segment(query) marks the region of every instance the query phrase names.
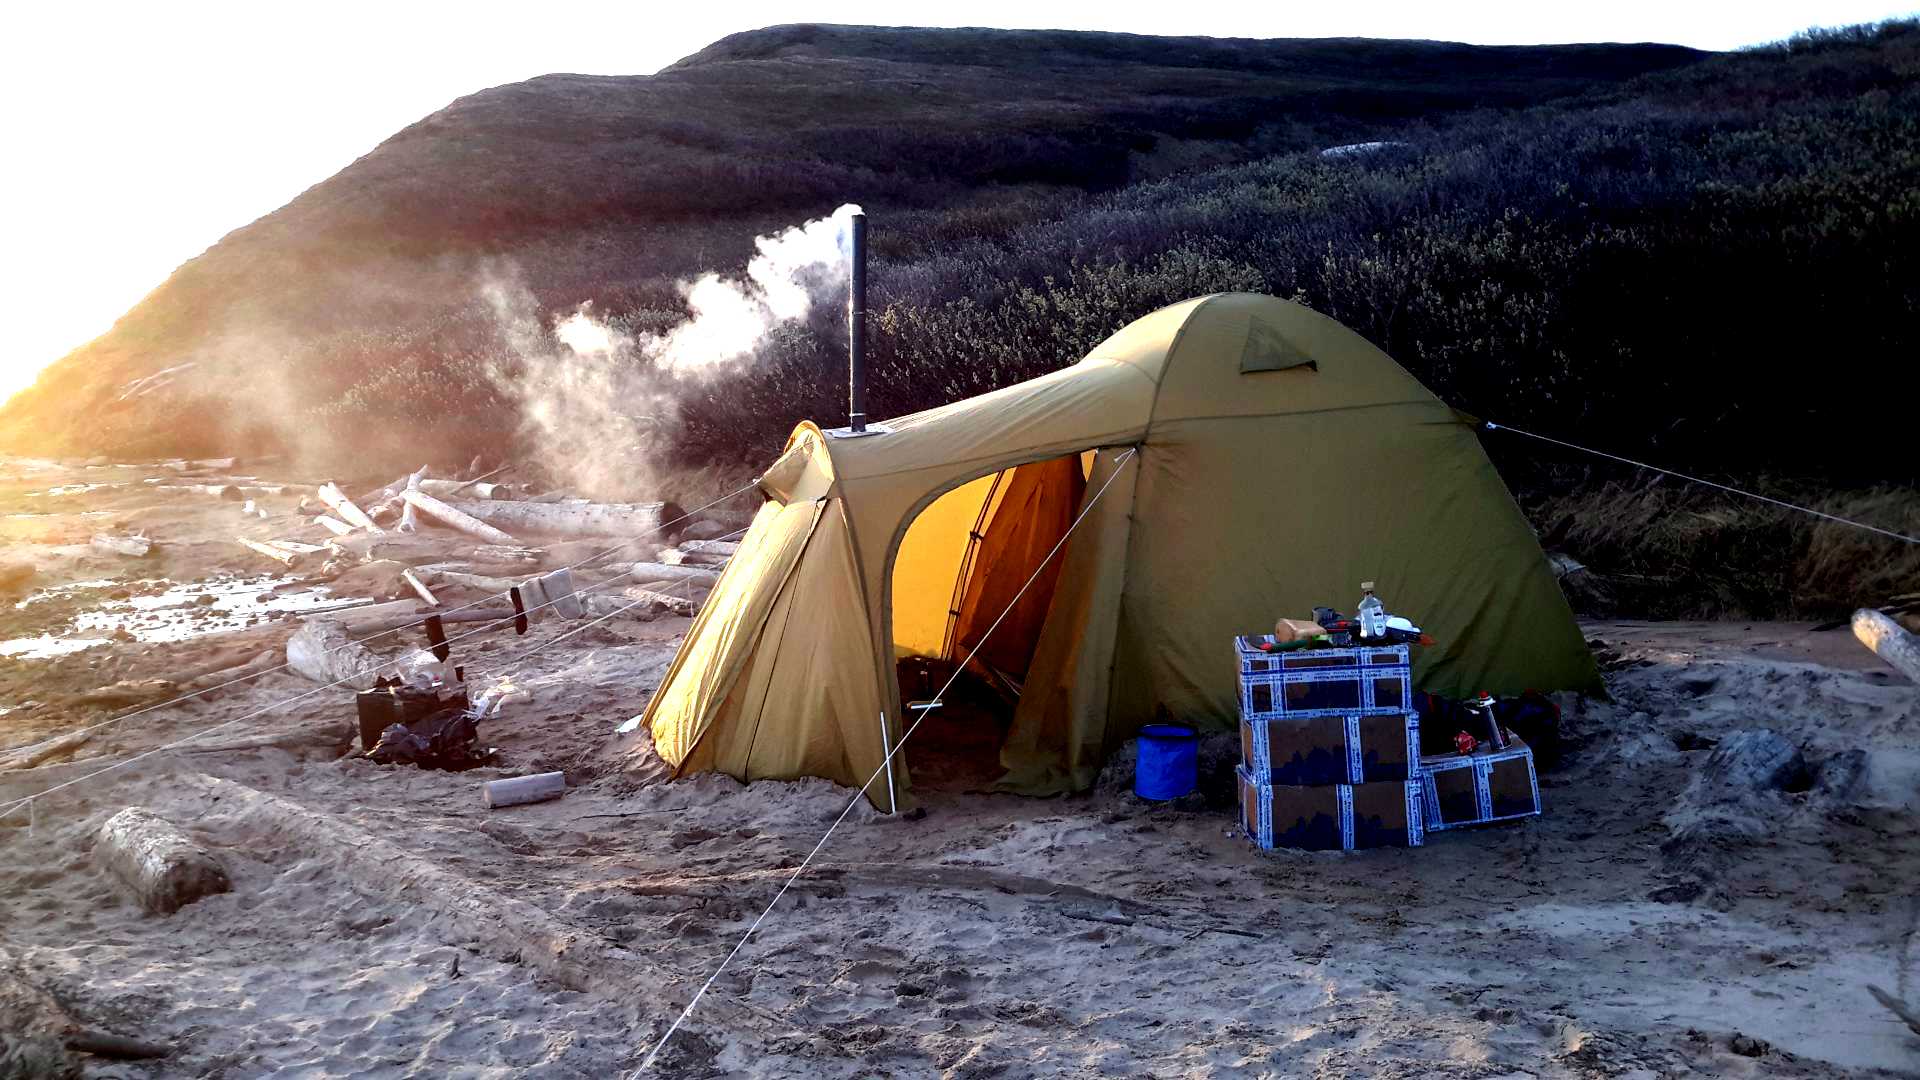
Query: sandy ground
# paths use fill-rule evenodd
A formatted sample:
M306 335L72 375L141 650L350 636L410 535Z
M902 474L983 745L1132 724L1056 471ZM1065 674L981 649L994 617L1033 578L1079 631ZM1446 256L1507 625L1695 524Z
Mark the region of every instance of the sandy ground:
M1543 777L1546 816L1516 825L1435 835L1423 849L1337 854L1257 853L1238 835L1223 791L1156 806L1126 792L1123 765L1091 796L1052 800L922 791L923 818L856 809L653 1066L660 1077L941 1076L1846 1077L1920 1074L1920 1041L1866 994L1867 983L1920 1000L1920 692L1845 636L1786 625L1591 624L1614 700L1566 703L1570 753ZM742 785L718 775L668 782L613 731L655 688L685 622L614 620L526 657L565 623L477 636L461 654L473 678L511 677L529 690L483 731L502 764L465 775L383 768L317 748L162 753L62 792L0 824L0 948L83 1022L174 1046L162 1062L85 1061L87 1076L609 1076L631 1071L851 796L826 781ZM43 566L34 585L259 571L220 542L230 507L130 508L92 491L13 529L10 556ZM518 901L651 976L569 990L531 960L513 926L458 918L332 845L312 843L185 778L214 775L284 799L462 880L480 902ZM114 714L70 704L76 692L283 639L286 623L270 617L241 639L112 643L60 658L0 660L0 750ZM284 672L109 728L71 760L0 774L0 805L208 726L249 716L221 739L345 724L352 708L344 691L251 717L312 685ZM142 914L91 858L92 835L104 818L135 804L173 819L227 862L234 888L165 917ZM1705 764L1732 731L1773 730L1804 754L1806 782L1716 803L1699 786ZM142 515L166 546L160 575L75 551L104 507L114 516ZM561 767L575 786L558 802L488 812L480 780ZM59 633L85 606L9 608L7 636ZM22 505L24 489L68 474L42 469L0 479L0 511Z

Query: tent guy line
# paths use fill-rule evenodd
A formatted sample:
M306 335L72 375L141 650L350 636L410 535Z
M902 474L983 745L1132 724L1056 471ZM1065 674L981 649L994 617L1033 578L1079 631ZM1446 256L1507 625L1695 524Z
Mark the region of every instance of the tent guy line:
M277 665L134 710L76 730L73 734L89 733L110 726L287 669L289 662ZM704 505L651 528L610 548L549 572L570 571L599 560L674 525L692 518L753 488L758 483L756 479ZM325 651L330 653L356 645L360 645L415 627L418 622L376 632L365 637L344 642ZM508 591L488 595L461 606L428 614L444 616L475 609L510 595ZM476 630L448 639L450 643L491 628L484 626ZM6 816L18 803L0 811L0 816ZM590 592L604 585L579 590L576 595ZM341 685L337 681L328 686ZM746 530L737 530L735 535Z
M931 699L917 704L919 715L885 754L880 766L855 793L812 849L783 883L776 894L697 991L631 1076L638 1077L648 1070L672 1036L690 1015L700 1000L743 948L794 883L803 874L868 790L883 773L891 777L892 761L933 709L938 705L1024 595L1064 547L1073 533L1140 449L1136 446L1129 448L1115 461L1110 474L1095 493L1085 503L1067 530L1053 546L942 687Z
M388 665L385 661L294 696L271 703L258 709L217 725L191 734L179 740L108 765L102 768L15 800L0 808L0 819L26 807L29 817L29 830L33 828L35 817L35 802L44 797L103 775L157 754L166 752L247 720L253 719L304 701L324 692L341 686L362 675L375 672ZM621 614L646 601L636 601L573 628L540 646L507 661L511 663L530 657L550 645ZM447 645L491 631L513 620L509 617L498 622L483 624L474 629L446 638ZM584 596L617 583L628 575L622 574L598 584L581 589L570 595L574 597ZM526 609L527 615L554 605L567 597L560 597ZM151 711L209 692L204 690L172 701L149 707L146 711ZM126 716L103 722L93 727L103 727L138 714L131 713ZM287 665L283 664L252 677L284 669ZM221 686L232 685L247 679L236 679ZM376 634L360 640L371 640L383 634ZM739 535L747 530L737 530L732 535ZM581 562L590 562L599 555ZM733 497L729 495L716 502ZM618 550L623 544L609 550Z
M1776 498L1646 463L1607 452L1486 420L1483 424L1488 431L1506 431L1551 444L1670 476L1789 509L1912 544L1920 544L1920 538L1846 518Z

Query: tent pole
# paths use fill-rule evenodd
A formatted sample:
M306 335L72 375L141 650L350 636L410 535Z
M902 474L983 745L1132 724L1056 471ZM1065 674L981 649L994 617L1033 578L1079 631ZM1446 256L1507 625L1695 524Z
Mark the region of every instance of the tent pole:
M883 759L883 768L886 773L890 815L897 813L897 807L891 758L893 751L888 730L886 713L883 709L880 713L880 732L882 737Z

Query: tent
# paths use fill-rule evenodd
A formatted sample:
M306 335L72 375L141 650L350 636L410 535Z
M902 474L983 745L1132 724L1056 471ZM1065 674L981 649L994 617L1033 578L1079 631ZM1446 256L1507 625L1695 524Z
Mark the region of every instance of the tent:
M764 501L640 720L676 775L715 769L745 780L820 776L858 787L876 776L905 728L897 663L903 656L962 660L978 648L975 669L1019 694L999 749L1003 789L1042 795L1088 789L1108 753L1159 714L1211 730L1237 724L1237 679L1231 639L1323 605L1351 609L1363 580L1438 640L1417 652L1416 684L1441 694L1599 688L1598 672L1534 535L1479 445L1471 419L1453 411L1377 348L1325 315L1273 297L1224 293L1175 304L1129 324L1071 367L1005 389L891 421L861 438L802 423L758 484ZM880 808L908 783L911 743L867 793Z

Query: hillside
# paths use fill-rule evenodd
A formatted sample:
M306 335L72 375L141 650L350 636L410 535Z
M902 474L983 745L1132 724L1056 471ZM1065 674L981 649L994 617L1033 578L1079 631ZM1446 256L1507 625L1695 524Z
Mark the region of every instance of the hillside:
M400 132L351 166L187 263L102 337L66 357L0 412L0 446L33 453L187 453L280 447L325 460L401 458L495 441L513 422L497 374L514 356L489 297L501 281L541 314L593 301L600 311L673 317L676 279L744 263L754 236L857 200L875 214L877 255L901 252L900 215L949 220L949 235L1017 231L1027 199L1071 202L1182 172L1381 136L1469 109L1508 109L1592 91L1700 58L1689 49L1652 45L1487 48L1429 42L1175 39L1094 33L785 26L729 37L651 77L552 75L472 94ZM978 221L1002 204L1013 209L992 226Z

